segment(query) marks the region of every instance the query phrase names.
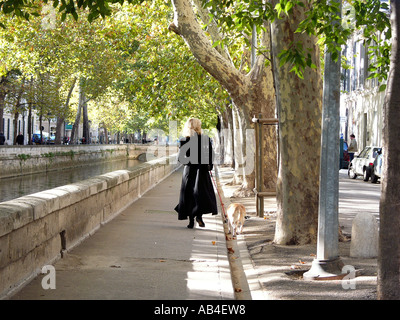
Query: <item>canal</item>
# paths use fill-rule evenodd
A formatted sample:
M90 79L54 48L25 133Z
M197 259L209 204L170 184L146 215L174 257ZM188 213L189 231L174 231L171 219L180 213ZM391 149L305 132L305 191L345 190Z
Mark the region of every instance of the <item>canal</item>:
M27 175L11 178L0 179L0 202L6 201L34 193L50 189L88 179L95 176L118 170L129 170L144 162L136 160L117 160L113 161L100 163L56 171L47 172L43 172L35 174Z

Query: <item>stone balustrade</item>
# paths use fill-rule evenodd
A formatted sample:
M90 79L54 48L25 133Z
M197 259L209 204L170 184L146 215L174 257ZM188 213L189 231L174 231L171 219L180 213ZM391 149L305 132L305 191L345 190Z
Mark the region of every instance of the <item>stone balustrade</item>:
M0 146L0 178L6 178L23 175L75 167L84 165L90 163L124 159L136 159L143 154L167 156L166 155L177 152L177 146L149 145L121 144L117 145L107 144L109 145L48 145L4 146Z

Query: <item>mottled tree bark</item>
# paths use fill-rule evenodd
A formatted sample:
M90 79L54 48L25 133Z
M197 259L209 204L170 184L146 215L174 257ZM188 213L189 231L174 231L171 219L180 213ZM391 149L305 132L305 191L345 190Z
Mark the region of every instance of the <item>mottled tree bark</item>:
M400 299L400 239L399 235L400 225L400 124L400 67L399 63L400 55L400 48L398 44L398 37L400 33L400 2L397 0L390 2L391 10L391 22L392 42L391 61L383 112L383 173L380 206L380 221L379 244L378 271L378 299L384 300L395 299Z
M0 132L3 132L4 134L3 122L3 118L5 102L5 93L2 93L0 90Z
M55 144L61 144L61 139L63 135L63 132L61 132L62 126L65 120L65 114L60 114L57 118L56 133ZM73 90L75 87L76 81L77 79L75 77L69 89L68 94L66 100L64 109L67 110L68 110L70 100Z
M319 49L316 43L316 38L303 34L294 32L298 25L305 17L304 12L309 9L310 3L304 0L305 7L295 6L290 16L275 20L272 25L272 37L275 79L279 125L279 136L280 158L277 186L277 222L274 243L289 245L315 243L317 238L318 222L319 182L322 105L322 84L320 72ZM290 72L291 67L288 63L279 68L278 54L284 49L288 49L290 44L302 43L305 48L311 51L313 63L317 66L316 70L309 68L304 71L304 79L299 78L294 72Z

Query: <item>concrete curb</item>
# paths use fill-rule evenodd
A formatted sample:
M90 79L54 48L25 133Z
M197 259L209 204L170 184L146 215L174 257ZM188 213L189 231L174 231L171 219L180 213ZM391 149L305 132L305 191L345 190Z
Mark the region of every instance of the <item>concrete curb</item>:
M221 210L221 219L223 220L224 232L226 240L226 247L229 258L229 263L231 268L232 280L236 300L252 300L252 293L250 289L246 275L245 270L249 268L249 262L252 268L252 266L246 246L244 241L232 240L228 234L228 229L225 222L224 209L229 206L230 202L226 197L222 188L218 168L214 166L216 179L215 180L217 186L218 200Z
M237 246L239 250L239 255L240 255L244 273L249 287L249 291L251 295L251 300L266 300L270 299L265 291L264 291L260 282L260 275L253 265L245 240L243 235L237 235Z

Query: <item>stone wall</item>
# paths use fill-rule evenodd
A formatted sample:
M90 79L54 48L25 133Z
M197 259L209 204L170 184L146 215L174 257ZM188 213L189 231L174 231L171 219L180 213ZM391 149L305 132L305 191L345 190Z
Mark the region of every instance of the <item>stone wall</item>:
M22 175L68 168L85 165L91 163L122 159L136 159L143 154L161 154L165 155L169 152L174 153L178 148L175 146L168 147L155 145L140 145L128 144L112 145L44 145L22 146L0 146L0 178L12 177Z
M102 175L80 182L33 194L13 200L0 203L0 298L8 297L36 276L44 265L53 263L61 257L64 252L70 250L118 214L125 208L178 168L175 155L143 163L132 171L122 170L116 171Z

